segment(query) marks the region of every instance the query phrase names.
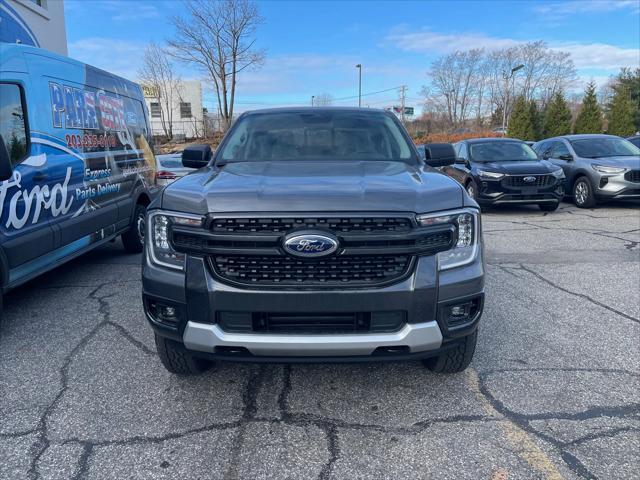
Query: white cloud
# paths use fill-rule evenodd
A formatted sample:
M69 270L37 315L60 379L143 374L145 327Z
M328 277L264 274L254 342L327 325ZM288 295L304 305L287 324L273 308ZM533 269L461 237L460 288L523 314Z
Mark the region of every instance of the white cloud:
M102 69L131 80L135 81L144 50L144 44L128 41L99 37L92 37L68 43L69 57Z
M640 3L636 0L570 0L572 1L545 3L535 6L534 10L539 13L556 17L561 17L571 15L610 12L624 10L630 10L634 13L640 12Z
M459 50L466 50L474 48L484 48L488 50L493 50L513 46L520 42L512 39L491 37L480 33L467 33L459 34L439 33L430 31L414 32L408 32L396 31L388 35L385 40L404 51L427 53L447 53Z
M640 68L640 49L628 48L623 48L608 44L596 43L589 44L573 43L558 43L551 46L552 50L565 51L570 53L575 65L579 69L590 69L617 70L622 67L629 67Z
M495 37L474 33L446 34L427 31L421 32L397 32L389 34L385 40L400 49L409 52L440 54L448 53L458 50L468 50L474 48L483 48L487 50L493 50L525 43L525 41L506 38ZM617 70L622 67L640 67L640 49L622 47L601 43L559 42L550 42L549 47L555 50L569 52L577 68L584 69Z

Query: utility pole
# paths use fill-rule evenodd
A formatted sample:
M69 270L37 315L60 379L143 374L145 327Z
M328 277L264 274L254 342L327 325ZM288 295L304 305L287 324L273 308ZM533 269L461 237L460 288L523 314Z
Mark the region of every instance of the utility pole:
M513 87L513 79L516 72L525 67L524 63L512 68L509 75L505 72L503 72L503 77L505 81L505 89L506 89L504 105L503 106L503 112L502 135L503 137L506 136L507 120L507 106L509 102L510 91L509 90L509 84L510 80Z
M401 111L401 121L404 125L405 121L405 99L407 87L404 85L400 87L400 91Z
M362 64L357 64L356 67L359 71L358 90L358 107L361 107L361 99L362 93L361 95L362 77Z

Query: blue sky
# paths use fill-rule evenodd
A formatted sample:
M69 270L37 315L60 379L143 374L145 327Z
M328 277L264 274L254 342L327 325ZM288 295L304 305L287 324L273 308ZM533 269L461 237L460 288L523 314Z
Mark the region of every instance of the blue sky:
M545 40L551 47L570 52L583 82L593 79L602 84L622 66L640 67L640 0L498 1L284 1L266 0L257 2L264 21L257 34L258 46L267 50L266 62L259 70L245 73L240 81L237 103L240 110L276 105L309 103L311 95L325 93L332 95L336 105L357 105L357 93L357 63L363 64L363 93L387 91L363 97L363 105L382 107L397 103L398 93L395 87L407 84L409 104L419 105L421 86L429 83L428 72L430 61L454 50L484 47L490 49L528 41ZM146 44L151 41L162 43L173 33L170 16L181 13L181 2L177 0L65 0L66 22L70 56L132 79L136 77L137 65ZM203 76L191 67L180 65L182 78L196 79ZM205 106L214 107L213 95L205 94Z

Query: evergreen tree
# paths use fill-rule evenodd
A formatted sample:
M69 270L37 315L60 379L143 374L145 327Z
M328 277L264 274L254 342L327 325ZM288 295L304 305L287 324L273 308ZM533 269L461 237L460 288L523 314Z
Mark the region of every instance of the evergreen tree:
M544 122L544 133L545 137L552 137L566 135L571 132L571 122L572 116L567 104L562 93L556 93L547 107Z
M531 112L530 106L523 96L520 96L516 101L510 118L507 132L507 136L524 140L535 140L535 127Z
M625 88L626 88L630 96L631 102L633 105L633 114L635 131L640 131L640 67L633 70L629 68L623 68L617 78L617 82Z
M490 123L491 121L491 127L493 127L502 126L503 118L503 107L501 106L497 106L497 107L493 112L491 116Z
M624 137L632 135L635 131L634 118L634 106L631 99L629 90L623 85L618 85L615 90L608 118L608 133Z
M530 139L538 141L543 138L543 114L538 108L537 104L535 100L531 99L529 103L530 118L532 122L533 128L533 138Z
M590 82L586 88L582 103L581 109L577 117L574 128L574 133L578 134L587 133L602 133L602 124L603 126L602 112L598 104L596 94L596 86L594 82Z

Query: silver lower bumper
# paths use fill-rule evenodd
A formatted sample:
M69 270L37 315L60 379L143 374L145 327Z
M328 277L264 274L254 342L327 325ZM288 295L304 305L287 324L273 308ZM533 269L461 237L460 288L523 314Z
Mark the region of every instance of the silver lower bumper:
M436 321L413 324L406 324L399 332L388 333L337 335L286 335L226 333L216 325L198 323L189 321L184 331L183 340L187 349L213 353L216 347L244 347L252 354L258 356L328 356L371 355L377 347L408 347L411 353L431 350L439 348L442 342L442 335Z

